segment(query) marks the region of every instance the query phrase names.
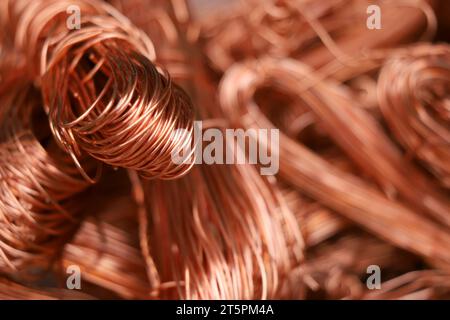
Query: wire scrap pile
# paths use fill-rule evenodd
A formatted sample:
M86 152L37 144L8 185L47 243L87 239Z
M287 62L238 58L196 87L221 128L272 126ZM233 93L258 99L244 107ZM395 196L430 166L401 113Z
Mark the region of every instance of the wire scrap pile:
M232 1L172 0L0 0L0 299L450 299L450 46L441 35L448 32L449 5L438 0L236 0ZM223 164L188 161L201 146L195 139L196 121L202 121L203 130L280 130L279 144L270 144L256 134L247 138L268 148L268 152L279 157L279 171L274 175L262 175L258 163ZM367 28L368 6L376 4L380 9L382 29ZM381 282L375 289L367 284L374 266L381 270ZM81 288L68 288L71 269L81 274ZM184 162L173 162L173 155L182 150L192 150ZM246 147L235 151L246 157Z

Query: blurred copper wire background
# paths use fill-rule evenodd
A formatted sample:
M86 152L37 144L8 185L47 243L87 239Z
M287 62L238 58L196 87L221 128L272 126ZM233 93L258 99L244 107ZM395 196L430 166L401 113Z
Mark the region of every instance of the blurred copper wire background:
M231 1L193 0L0 0L0 299L450 299L450 2L430 0L235 0ZM175 165L170 158L172 150L193 144L193 120L203 120L205 126L215 128L280 129L280 170L276 176L261 176L257 165ZM382 29L372 31L366 27L368 5L380 6ZM67 289L67 267L75 265L81 269L81 290ZM366 285L369 265L381 267L381 289L371 290ZM71 4L81 9L81 29L68 30L66 22ZM182 128L186 134L174 136L174 130Z

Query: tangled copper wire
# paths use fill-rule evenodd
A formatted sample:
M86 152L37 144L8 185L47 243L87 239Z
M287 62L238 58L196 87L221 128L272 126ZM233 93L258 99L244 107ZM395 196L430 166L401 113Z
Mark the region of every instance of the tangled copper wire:
M438 42L449 23L442 0L369 1L365 0L262 0L206 1L198 0L2 0L0 10L0 299L445 299L450 297L450 130L450 45ZM189 159L206 141L194 142L194 119L203 121L204 129L280 129L279 150L254 136L249 137L279 157L279 172L273 176L260 176L258 164L195 164L190 160L177 165L172 159L173 153L190 146ZM381 6L383 29L367 30L367 7L374 4ZM368 265L380 266L382 274L381 290L371 290L365 283ZM80 267L83 288L77 291L66 289L67 267ZM69 6L81 9L79 28L68 28ZM246 149L236 149L234 157L246 154Z
M387 198L379 191L355 177L334 167L301 145L285 136L280 143L280 153L287 155L280 158L280 176L310 196L317 199L355 221L361 221L365 227L374 228L372 231L389 238L404 248L420 250L423 255L431 254L435 257L439 255L443 261L450 262L444 249L439 246L450 241L450 236L437 225L433 225L396 201ZM351 158L376 179L383 178L379 182L388 193L390 188L400 193L405 192L403 196L414 204L419 214L421 206L442 223L448 224L448 210L450 206L447 198L439 193L433 194L432 185L427 183L424 177L415 173L415 168L407 168L404 162L399 163L398 167L390 169L389 166L394 165L398 155L382 134L362 109L351 105L351 100L323 81L308 90L301 90L301 97L295 97L301 102L313 109L313 113L332 130L332 138ZM277 85L296 94L297 90L308 85L308 71L300 64L292 60L266 60L259 61L256 65L236 65L226 73L221 86L221 105L237 124L245 128L255 127L267 128L274 127L251 99L258 86ZM402 223L396 231L386 234L384 227L392 223L394 219L401 219ZM407 176L397 176L400 170L408 170L408 179L414 179L416 186L413 190L407 181L402 182ZM422 238L433 229L436 239L425 239L419 244L410 245L418 238ZM416 194L409 197L408 193L413 191L427 196L428 203L421 200ZM386 162L383 158L389 156L389 152L393 153L390 160ZM370 148L378 148L379 151L369 152ZM391 169L392 174L385 174ZM358 147L359 140L363 144ZM419 191L423 182L423 190ZM347 121L352 121L350 126Z

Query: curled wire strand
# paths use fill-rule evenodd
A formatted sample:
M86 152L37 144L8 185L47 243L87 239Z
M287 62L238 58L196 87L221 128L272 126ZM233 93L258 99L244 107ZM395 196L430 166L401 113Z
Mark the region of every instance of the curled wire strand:
M443 186L450 188L450 98L448 94L450 87L450 47L446 45L427 45L423 44L412 48L406 52L393 56L382 68L378 83L378 95L380 108L393 133L398 141L405 147L409 155L415 156L420 159L441 182Z

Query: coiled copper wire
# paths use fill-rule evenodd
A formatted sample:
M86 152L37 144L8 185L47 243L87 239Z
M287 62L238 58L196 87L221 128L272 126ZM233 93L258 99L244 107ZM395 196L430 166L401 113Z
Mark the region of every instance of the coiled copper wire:
M18 88L8 96L1 99L1 110L7 110L1 120L2 127L0 137L0 272L27 276L40 270L45 270L56 259L64 244L71 237L79 222L82 207L77 203L76 196L88 187L88 183L81 177L69 158L59 150L49 137L50 131L43 135L44 131L40 130L40 141L33 131L33 111L38 110L40 98L30 87Z
M424 45L417 46L406 52L393 56L382 69L378 83L378 95L380 103L380 108L393 133L398 140L406 149L410 155L422 160L429 170L441 181L443 186L450 187L450 98L449 94L450 88L450 47L446 45Z
M192 165L186 164L176 165L171 159L172 151L191 142L193 112L189 99L180 88L172 84L168 75L159 71L151 62L154 58L154 50L151 41L127 19L109 5L99 1L36 1L22 0L11 4L12 15L18 17L15 36L16 46L24 50L32 67L40 61L41 67L41 76L40 80L52 130L60 146L69 153L85 178L93 183L94 179L88 176L77 159L85 152L97 159L115 167L123 167L139 171L145 178L174 178L187 172ZM82 18L81 30L66 30L64 18L68 4L80 6ZM175 135L175 129L183 129L181 134Z
M7 247L10 238L14 239L5 261L22 270L37 265L46 257L50 262L79 221L77 201L89 204L85 213L91 216L63 252L63 268L75 263L82 268L83 289L90 297L153 298L366 298L448 298L449 196L437 185L435 178L448 187L445 164L447 112L447 49L428 45L397 50L391 49L405 42L430 39L437 28L432 7L438 1L376 1L382 8L382 30L366 30L366 7L373 1L360 0L294 1L235 1L232 11L218 10L219 15L207 15L207 21L195 20L184 0L171 1L115 0L108 1L124 12L150 39L108 4L95 0L9 0L0 2L0 55L8 58L0 62L0 97L31 79L42 92L53 132L62 148L69 153L86 179L82 180L69 158L46 142L48 130L40 126L31 131L27 115L14 116L15 121L0 127L0 135L16 142L7 145L8 160L16 154L21 161L2 162L0 168L19 176L20 191L11 180L2 180L20 201L12 201L13 197L0 196L0 203L9 205L1 213L9 219L11 213L24 212L0 233L1 248ZM59 209L42 200L42 188L58 195L68 190L42 173L68 167L71 175L85 187L96 172L91 161L84 162L86 153L106 164L138 170L142 177L175 178L189 171L190 165L177 166L170 162L170 152L191 143L193 110L188 99L158 64L183 84L198 108L198 114L212 126L282 129L280 175L268 179L258 175L255 166L199 166L178 181L140 181L133 170L128 171L133 190L111 177L109 169L99 183L109 185L108 190L94 189L89 196L64 198L56 203L75 216L73 227L59 219ZM10 289L10 297L67 297L64 290L22 286L0 277L0 292ZM368 291L364 282L369 263L382 267L382 290ZM66 29L67 7L74 4L81 8L82 26L80 30ZM59 233L48 240L48 233L34 229L60 226ZM22 232L28 228L40 241L23 240ZM11 119L9 108L0 108L0 119ZM5 105L23 105L30 98L24 98ZM186 129L183 136L173 136L177 128ZM226 73L219 89L216 76ZM406 126L397 113L408 114ZM416 114L403 101L414 102ZM42 210L55 212L43 220ZM385 118L391 132L381 129ZM411 161L412 154L420 160L420 166ZM29 132L17 139L14 132ZM132 194L138 206L129 205ZM318 70L308 68L293 59L299 60ZM410 139L423 141L418 145L409 143ZM29 220L38 215L39 220L29 224ZM235 62L259 58L239 65ZM53 271L61 278L63 269ZM209 65L219 72L210 74ZM396 147L396 139L406 151ZM17 275L7 266L7 274ZM381 78L375 73L382 67ZM359 229L373 233L378 239Z

